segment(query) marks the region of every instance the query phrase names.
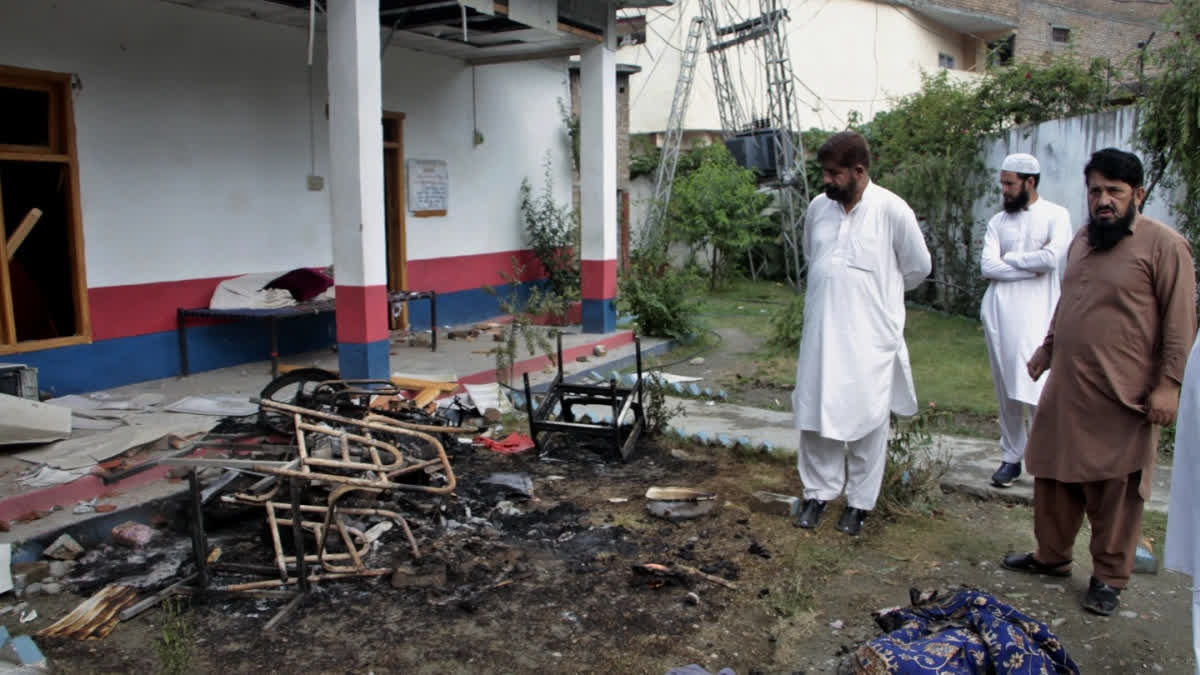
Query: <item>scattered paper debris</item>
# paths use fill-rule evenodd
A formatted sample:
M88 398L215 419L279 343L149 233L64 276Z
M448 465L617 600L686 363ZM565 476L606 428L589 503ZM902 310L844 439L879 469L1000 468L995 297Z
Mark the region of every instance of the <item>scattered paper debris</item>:
M256 414L259 406L250 402L247 396L231 395L196 395L186 397L166 407L166 411L172 412L223 417L242 417Z
M83 547L73 538L68 534L63 534L47 547L43 552L43 556L59 560L73 560L79 557L84 551Z
M65 438L71 435L72 412L68 409L6 394L0 393L0 445L15 444L32 444L45 443Z
M501 414L512 414L515 410L507 397L502 395L500 385L495 382L484 384L463 384L473 405L481 412L491 408L499 410Z

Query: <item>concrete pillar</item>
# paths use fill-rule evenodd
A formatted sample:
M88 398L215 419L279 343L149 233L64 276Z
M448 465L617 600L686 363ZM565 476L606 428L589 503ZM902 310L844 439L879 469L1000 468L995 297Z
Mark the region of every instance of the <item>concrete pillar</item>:
M606 333L615 330L616 319L618 214L617 209L617 151L616 66L615 51L606 44L597 44L582 51L580 69L580 120L581 154L580 161L581 263L582 326L584 333Z
M331 200L332 239L337 309L336 315L340 373L344 379L385 378L390 374L389 360L386 271L386 244L384 205L379 0L339 0L328 3L328 60L330 148L331 166L329 180Z

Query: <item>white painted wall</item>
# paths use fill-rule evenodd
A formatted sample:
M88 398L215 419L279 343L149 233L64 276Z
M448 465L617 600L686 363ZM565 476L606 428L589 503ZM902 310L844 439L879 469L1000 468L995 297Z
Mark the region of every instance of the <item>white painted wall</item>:
M0 64L78 74L83 87L74 96L88 283L92 287L228 275L323 264L331 261L328 192L307 192L304 177L310 172L309 88L305 31L149 0L64 0L30 2L5 0L0 1ZM326 172L328 147L324 117L324 57L314 68L317 173Z
M545 160L548 152L552 164L554 193L559 204L571 204L570 147L557 102L559 98L569 106L568 77L565 58L474 67L474 114L472 103L472 66L445 57L392 48L384 59L384 109L404 113L404 151L407 159L446 159L449 173L449 206L446 217L406 218L409 260L526 249L520 224L519 188L523 178L528 178L536 193L542 189ZM485 142L474 146L474 129L481 131Z
M999 179L999 167L1004 157L1010 153L1027 152L1038 158L1041 169L1039 195L1068 209L1071 213L1073 229L1077 231L1088 219L1086 192L1083 170L1093 151L1109 147L1135 152L1133 136L1138 124L1139 111L1136 107L1128 106L1114 110L1083 116L1050 121L1037 125L1016 128L985 145L984 157L988 166L995 167L997 184ZM1160 186L1156 187L1145 211L1146 215L1173 226L1175 221L1168 207L1175 197ZM998 198L988 198L975 206L976 219L984 222L1000 208Z
M850 110L858 111L865 120L890 106L890 100L918 90L921 71L937 72L939 51L953 55L959 65L965 62L960 34L898 5L864 0L833 0L817 3L800 0L786 0L780 4L788 10L791 18L786 24L794 73L808 88L796 87L800 128L844 129ZM697 0L678 0L673 7L648 10L647 44L619 49L618 62L641 65L643 70L634 81L631 98L630 133L658 132L665 130L690 19L701 14ZM755 52L748 44L726 51L743 107L753 107L754 116L766 117L765 67L761 63L761 44ZM684 129L721 129L710 65L702 36L690 103L685 120ZM730 5L739 10L742 19L759 15L759 0L733 0L716 4L722 23L732 23ZM974 73L949 71L954 79L969 79Z
M307 31L153 0L0 0L0 64L78 74L82 87L74 98L88 283L94 287L212 277L330 264L331 244L325 35L319 32L313 69L311 144ZM570 202L569 146L556 99L568 100L566 59L476 67L474 101L479 121L472 122L472 68L457 60L392 47L383 62L383 109L404 113L405 158L446 159L450 174L450 207L446 218L408 218L410 260L523 249L517 191L524 176L540 189L546 152L553 160L555 191L560 204ZM320 193L305 189L315 156L315 172L328 180ZM472 145L476 125L486 138L482 145Z

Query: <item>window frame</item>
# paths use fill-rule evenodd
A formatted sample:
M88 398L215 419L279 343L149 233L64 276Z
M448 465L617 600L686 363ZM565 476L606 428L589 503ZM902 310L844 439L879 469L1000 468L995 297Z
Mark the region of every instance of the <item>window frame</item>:
M84 249L78 162L73 111L72 78L70 74L36 70L0 64L0 87L49 92L49 140L47 145L0 145L0 161L43 162L62 165L68 173L66 211L67 216L68 240L65 253L71 257L72 289L75 318L75 334L47 339L17 341L15 317L8 260L7 233L0 230L0 355L12 354L89 343L92 339ZM4 196L0 184L0 201Z

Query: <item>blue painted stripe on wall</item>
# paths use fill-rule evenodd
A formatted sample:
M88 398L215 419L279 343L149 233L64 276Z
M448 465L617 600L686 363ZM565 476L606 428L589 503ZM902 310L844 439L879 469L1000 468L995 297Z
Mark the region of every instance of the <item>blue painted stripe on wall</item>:
M582 304L582 331L586 333L609 333L615 331L617 314L614 300L610 299L598 300L583 299Z
M144 381L178 376L181 372L176 331L166 331L137 336L97 341L89 344L8 355L2 361L38 367L39 388L56 396L100 390ZM266 321L246 321L233 323L189 326L187 330L189 368L192 373L269 360L269 330ZM330 348L336 340L334 315L290 318L279 323L279 349L281 356ZM444 326L489 319L501 314L497 296L504 297L511 293L511 287L498 288L496 296L480 289L438 295L438 322ZM429 302L421 301L410 305L410 323L416 331L429 329ZM543 281L521 284L520 297L527 297L530 287Z
M438 295L437 304L438 323L442 326L462 324L495 317L504 313L500 308L500 300L508 297L514 292L511 285L494 287L494 295L481 288ZM414 330L428 330L430 326L429 302L421 300L410 303L409 308L410 327ZM526 301L532 287L545 288L546 281L521 283L517 291L521 304Z
M56 396L104 389L142 381L178 376L181 372L177 335L174 330L132 337L98 341L91 344L10 355L4 360L38 367L39 388ZM187 330L189 367L192 373L269 359L269 331L266 322L249 321L236 323L189 326ZM301 353L330 347L335 341L333 315L292 318L279 324L279 350L281 355Z
M339 374L342 379L388 379L390 375L390 362L389 358L390 340L381 340L367 343L339 343L338 352Z

